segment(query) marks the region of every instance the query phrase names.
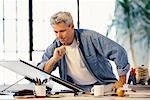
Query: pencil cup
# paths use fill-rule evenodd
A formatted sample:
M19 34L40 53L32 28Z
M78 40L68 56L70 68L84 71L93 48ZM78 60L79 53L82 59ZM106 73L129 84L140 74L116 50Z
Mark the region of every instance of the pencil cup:
M46 86L44 85L35 85L35 95L38 97L45 97L46 95Z

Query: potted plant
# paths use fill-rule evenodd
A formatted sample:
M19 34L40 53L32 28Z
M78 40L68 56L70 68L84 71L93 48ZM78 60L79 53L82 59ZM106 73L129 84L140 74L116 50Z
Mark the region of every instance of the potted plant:
M116 34L117 42L121 45L128 51L129 59L130 63L132 67L137 67L143 65L148 66L150 63L150 24L150 1L148 0L116 0L115 15L115 19L112 20L112 24L108 27L107 35L109 34L112 27L115 26L116 28Z

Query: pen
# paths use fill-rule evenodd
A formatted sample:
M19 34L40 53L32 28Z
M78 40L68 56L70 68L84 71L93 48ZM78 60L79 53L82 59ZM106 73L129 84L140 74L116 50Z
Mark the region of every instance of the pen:
M47 79L45 79L42 81L42 85L43 84L47 83Z
M41 81L42 80L38 79L38 84L41 85Z
M38 85L38 78L36 76L36 85Z
M39 83L41 86L41 79L39 79Z
M36 85L41 85L41 80L37 78L36 79Z

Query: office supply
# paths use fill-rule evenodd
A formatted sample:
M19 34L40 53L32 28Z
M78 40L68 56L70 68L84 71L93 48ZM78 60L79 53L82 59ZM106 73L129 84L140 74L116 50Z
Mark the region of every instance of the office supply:
M47 79L44 79L41 84L46 84L47 83Z
M35 85L35 93L36 97L46 97L46 86L44 85Z
M23 96L30 95L34 95L34 94L33 90L23 89L25 90L22 90L15 92L16 93L12 96Z
M40 79L36 77L36 85L41 85L41 79Z
M6 61L0 61L0 65L4 66L4 67L17 73L30 79L32 79L32 80L37 78L43 80L45 79L54 81L71 89L76 93L78 92L82 93L80 92L84 92L83 89L67 81L63 80L62 79L48 73L44 71L43 70L36 67L22 60L6 60L8 61L4 60ZM46 86L51 88L51 85L50 87L47 83Z

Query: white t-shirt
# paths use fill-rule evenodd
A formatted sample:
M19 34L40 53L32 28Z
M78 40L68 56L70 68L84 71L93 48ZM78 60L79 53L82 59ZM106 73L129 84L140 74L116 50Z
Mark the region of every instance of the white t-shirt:
M76 84L83 85L87 85L92 84L96 82L96 80L90 73L87 69L81 58L77 44L76 39L74 39L73 43L71 45L67 46L65 46L66 48L66 61L68 66L67 70L67 74L71 77Z

